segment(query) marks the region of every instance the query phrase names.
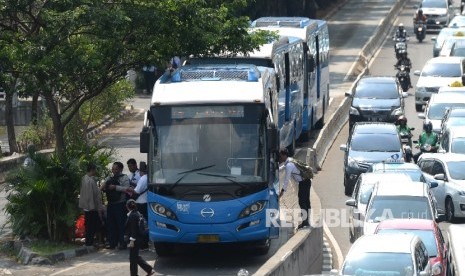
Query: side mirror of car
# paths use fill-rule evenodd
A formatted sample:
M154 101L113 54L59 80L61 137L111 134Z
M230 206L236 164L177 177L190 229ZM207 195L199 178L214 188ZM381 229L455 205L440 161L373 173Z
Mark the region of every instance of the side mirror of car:
M340 146L340 150L346 152L347 150L347 145L345 144L341 144Z
M415 70L414 73L415 76L420 76L421 72L420 70Z
M425 113L420 113L417 115L419 117L417 118L424 119L426 118Z
M435 221L438 223L446 221L446 215L444 214L437 214Z
M431 37L432 42L433 41L436 41L437 39L437 37Z
M435 176L434 174L434 179L437 180L445 181L446 179L444 174L436 174Z
M438 183L433 181L429 183L429 185L430 189L438 187Z
M416 129L413 127L410 128L411 132L412 131Z
M350 199L346 200L345 204L348 206L355 207L357 207L357 204L355 199Z
M350 92L345 92L345 96L348 97L352 97L352 93Z

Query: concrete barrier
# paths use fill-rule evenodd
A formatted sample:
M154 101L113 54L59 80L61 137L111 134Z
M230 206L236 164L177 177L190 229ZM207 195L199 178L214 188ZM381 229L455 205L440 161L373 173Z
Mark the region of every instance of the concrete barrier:
M324 227L317 227L310 230L300 230L268 260L254 275L289 275L318 274L322 272L323 254L323 237ZM348 119L350 103L349 98L344 98L333 115L329 119L320 133L312 148L308 149L305 157L306 161L316 169L320 170L328 152L338 134ZM348 91L352 91L358 80L365 75L369 73L369 63L384 40L391 28L398 14L406 2L402 0L398 0L392 7L388 14L380 23L375 32L359 53L359 56L348 75L353 77L355 80ZM336 265L342 264L342 260L335 260ZM294 203L292 200L290 196L289 200Z

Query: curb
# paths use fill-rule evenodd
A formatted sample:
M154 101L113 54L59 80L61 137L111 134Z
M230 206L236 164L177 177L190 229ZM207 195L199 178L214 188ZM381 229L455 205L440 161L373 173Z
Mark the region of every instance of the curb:
M113 124L114 122L127 115L134 109L132 105L127 105L117 116L113 117L108 117L101 121L98 125L94 127L87 133L87 137L88 139L92 139L102 132L104 130Z

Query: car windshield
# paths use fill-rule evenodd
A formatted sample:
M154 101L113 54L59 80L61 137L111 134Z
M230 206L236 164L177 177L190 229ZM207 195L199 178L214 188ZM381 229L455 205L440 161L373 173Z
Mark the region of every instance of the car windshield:
M383 82L385 83L377 82L365 82L361 81L357 86L354 96L355 98L384 99L394 99L399 98L398 90L395 82Z
M459 138L454 138L451 143L451 151L452 153L456 153L465 154L465 138L461 138L463 137Z
M427 63L423 69L423 70L421 74L422 77L437 77L450 78L457 77L457 78L461 77L461 72L460 63Z
M424 8L447 8L447 4L446 0L426 0L422 2L421 7Z
M427 117L430 119L435 120L439 120L443 118L446 111L446 109L454 107L465 107L465 103L431 103L428 107L428 112Z
M420 182L426 182L425 177L424 179L423 175L420 170L410 170L404 169L406 170L398 169L386 169L385 173L386 172L392 173L393 172L398 173L402 173L407 175L413 180L411 181Z
M462 48L453 48L455 49L451 52L451 56L456 56L465 57L465 48L461 47Z
M420 238L423 242L428 252L428 256L431 257L436 257L438 253L438 249L434 232L432 230L402 229L382 229L377 231L377 234L386 234L407 233L411 233L420 237Z
M449 119L447 121L447 126L465 126L465 117L449 117Z
M351 146L351 150L355 151L374 152L399 152L401 147L399 139L397 135L385 134L378 134L374 133L372 134L354 134L352 140Z
M359 196L359 202L363 204L368 204L368 202L371 196L373 190L374 184L375 183L365 183L360 187Z
M368 275L399 276L410 276L414 275L414 272L412 260L410 253L375 252L363 252L348 256L345 261L344 266L342 269L342 275Z
M432 220L432 216L427 197L409 196L376 196L373 200L370 210L367 210L367 221L372 222L379 222L388 219L398 218L399 219L409 218L426 219Z
M465 161L448 161L447 164L449 172L449 174L452 179L459 180L465 180L465 169L464 171L465 165Z

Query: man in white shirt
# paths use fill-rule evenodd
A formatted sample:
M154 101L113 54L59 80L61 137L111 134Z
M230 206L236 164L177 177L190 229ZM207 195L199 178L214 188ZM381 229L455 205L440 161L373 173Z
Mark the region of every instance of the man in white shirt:
M285 171L285 175L282 188L279 197L281 197L286 191L292 176L298 184L298 197L299 205L302 210L302 214L304 218L303 222L298 226L299 229L305 227L309 227L310 207L311 209L310 200L310 195L311 179L303 179L300 174L300 172L293 162L291 162L287 148L281 148L279 152L279 162L284 164Z
M141 177L140 172L137 166L137 163L135 159L132 158L127 161L128 170L129 170L131 174L129 176L130 182L130 186L135 187L137 187L136 186L138 182Z
M140 162L139 171L140 177L135 188L130 187L129 190L132 190L132 192L137 197L135 201L137 206L137 210L142 214L148 222L147 199L148 184L147 171L147 166L145 162ZM148 235L144 241L141 245L141 249L148 248Z

